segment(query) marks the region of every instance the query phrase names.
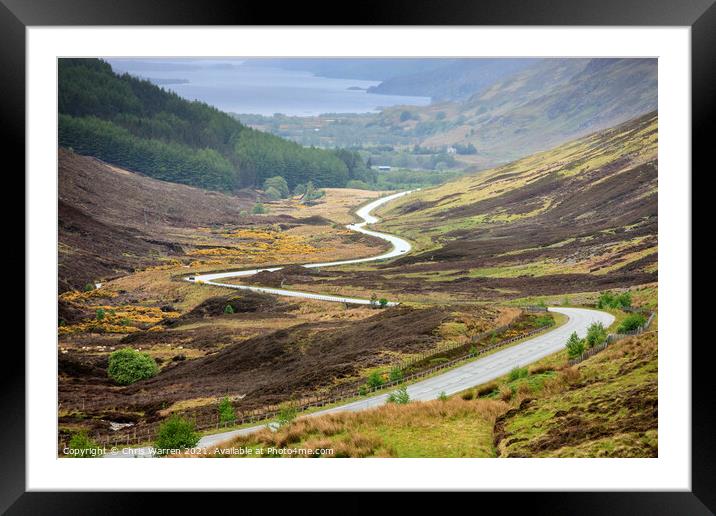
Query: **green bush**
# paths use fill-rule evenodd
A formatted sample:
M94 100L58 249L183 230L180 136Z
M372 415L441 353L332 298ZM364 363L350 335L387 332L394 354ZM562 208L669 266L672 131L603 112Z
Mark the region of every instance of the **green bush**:
M252 210L252 214L264 214L268 213L268 209L261 203L257 203L253 206Z
M236 312L231 304L227 304L224 309L223 312L226 314L233 314Z
M100 308L96 309L96 320L100 321L104 320L105 316L105 311L103 308Z
M177 415L174 415L161 424L155 442L155 446L157 455L164 455L173 453L178 450L195 447L199 440L199 435L195 432L193 423Z
M233 407L228 397L224 397L219 404L218 410L219 414L219 420L221 424L230 423L236 421L236 415Z
M385 308L388 304L389 302L386 298L382 298L378 301L381 308Z
M555 323L554 318L550 315L543 315L535 318L535 325L538 327L550 327L554 325Z
M642 326L646 323L646 318L643 314L637 313L632 313L626 317L622 321L617 329L617 333L626 333L637 329Z
M378 371L374 371L368 378L367 383L368 387L374 389L382 386L384 383L382 376Z
M401 369L397 367L390 369L389 376L389 381L393 382L397 382L402 380L403 378L403 373Z
M589 348L591 348L602 343L606 340L607 336L606 330L601 322L595 322L589 326L586 338L586 342Z
M284 198L288 197L290 192L288 184L286 180L281 176L274 176L265 180L263 187L268 195L269 190L273 188L277 192L278 196L277 198Z
M585 349L585 344L583 339L580 339L576 332L573 332L567 342L566 347L568 354L569 359L573 359L577 358L581 356Z
M93 458L102 455L102 448L100 447L90 438L85 430L82 430L73 434L68 444L68 448L72 451L68 455L75 458Z
M87 283L84 288L84 291L87 292L94 290L95 288L94 284L90 283Z
M281 406L276 417L276 423L281 427L285 426L289 424L294 421L297 416L298 412L296 406L292 403L285 403L281 405Z
M248 216L249 215L248 211L244 210L241 210L239 214L239 216L243 218Z
M514 381L528 376L528 369L525 367L521 368L519 367L515 367L510 371L509 376L509 381Z
M448 400L448 396L446 395L445 391L441 391L439 394L437 399L441 401L446 401Z
M116 382L122 385L127 385L143 379L149 378L156 375L158 371L158 367L154 359L147 354L136 351L131 348L125 348L113 352L109 357L108 366L108 376Z
M407 386L403 386L403 387L393 392L388 396L387 401L391 403L402 404L406 404L410 402L410 397L407 391Z
M610 292L605 292L600 295L595 306L600 309L609 308L618 309L631 307L632 300L630 291L626 291L618 295L615 295Z

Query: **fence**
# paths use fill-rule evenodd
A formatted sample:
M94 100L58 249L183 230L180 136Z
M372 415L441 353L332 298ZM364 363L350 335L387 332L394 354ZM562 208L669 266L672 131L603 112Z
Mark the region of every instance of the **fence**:
M656 313L655 312L651 312L645 323L641 326L635 329L625 333L612 333L608 335L604 342L586 350L578 357L568 361L568 365L572 366L578 364L605 349L609 344L628 337L644 333L650 326Z

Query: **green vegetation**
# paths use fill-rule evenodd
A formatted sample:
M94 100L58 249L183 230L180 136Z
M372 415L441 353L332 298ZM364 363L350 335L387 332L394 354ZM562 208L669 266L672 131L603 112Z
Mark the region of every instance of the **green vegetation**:
M297 418L298 410L295 404L290 402L288 402L281 405L279 409L278 413L276 417L276 422L280 428L288 425L293 422Z
M437 399L441 401L447 401L449 398L445 392L446 391L441 391L439 394Z
M126 74L116 75L108 63L97 59L63 59L59 59L58 74L59 144L81 154L90 155L109 162L159 179L212 189L230 191L238 188L262 185L265 180L278 175L284 178L289 187L312 180L318 186L343 186L350 178L348 168L342 159L333 152L314 148L305 148L296 143L246 127L231 116L200 102L190 102L147 81Z
M236 419L236 415L233 407L230 400L229 400L228 396L221 399L218 407L219 419L219 423L224 424L234 422Z
M381 298L378 302L381 308L383 308L387 307L389 301L385 298Z
M618 295L615 295L610 292L605 292L600 295L596 303L596 307L600 309L609 308L620 309L632 307L632 299L631 294L628 290Z
M301 199L302 203L309 203L318 199L325 196L325 191L316 188L310 180L305 186L305 190L303 194Z
M87 283L84 287L84 291L87 292L89 292L95 289L95 285L91 283Z
M231 304L227 304L223 310L224 314L233 314L236 312Z
M526 367L519 368L521 367L514 367L510 372L508 376L509 381L515 381L521 378L525 378L529 375L528 370Z
M113 352L109 357L108 366L108 376L116 382L122 385L127 385L156 375L158 371L158 367L154 359L147 354L135 350L131 348L125 348Z
M274 189L278 194L279 198L287 198L290 194L290 192L288 184L284 178L280 176L274 176L265 180L263 186L264 190L268 193L269 189Z
M68 455L75 458L92 458L100 456L102 453L102 448L100 447L90 438L85 430L73 433L68 445L70 452Z
M174 415L161 424L154 444L156 451L158 456L178 453L180 450L195 447L201 437L195 430L192 422L178 415Z
M403 373L401 369L397 367L395 367L390 370L389 375L389 381L392 382L397 382L402 380L403 378Z
M577 358L581 356L585 349L585 344L584 339L579 338L576 332L573 332L566 343L566 347L569 359L573 359Z
M625 333L636 330L645 324L647 319L643 314L639 313L632 313L623 319L617 330L618 333Z
M586 339L586 342L589 348L593 347L604 342L607 337L607 332L605 328L601 322L596 322L591 324L588 328Z
M253 206L252 210L252 214L265 214L269 211L267 207L266 207L261 203L257 203Z
M104 320L105 316L105 310L102 308L98 308L95 312L95 316L96 320L100 321Z
M410 402L410 398L409 394L407 390L407 386L404 386L399 389L395 391L390 393L387 399L388 403L402 404L406 404Z
M370 374L367 380L368 387L373 389L381 387L385 383L382 376L379 371L375 371Z

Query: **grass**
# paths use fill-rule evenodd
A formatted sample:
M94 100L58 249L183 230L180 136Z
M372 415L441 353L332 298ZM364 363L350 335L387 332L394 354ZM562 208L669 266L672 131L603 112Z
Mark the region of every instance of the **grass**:
M403 405L388 404L373 410L354 413L347 412L320 417L299 419L290 425L275 432L267 429L247 436L241 436L228 442L221 447L278 448L321 448L332 449L334 453L322 455L328 457L461 457L492 456L494 452L492 441L492 427L496 418L506 408L500 401L484 400L470 403L457 398L444 401L413 402ZM212 456L222 456L219 452L208 454Z

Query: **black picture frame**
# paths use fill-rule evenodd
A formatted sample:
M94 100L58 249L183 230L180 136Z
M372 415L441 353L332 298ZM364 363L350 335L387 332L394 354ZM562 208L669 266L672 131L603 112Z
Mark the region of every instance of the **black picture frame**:
M490 0L430 2L426 0L397 1L373 0L362 2L350 14L335 16L344 10L335 3L292 3L230 2L179 0L125 0L121 2L102 0L0 0L0 92L6 158L14 157L18 168L25 164L25 30L28 26L191 25L344 25L348 21L353 25L473 25L674 26L691 26L692 62L692 166L706 169L712 144L707 129L713 124L716 89L714 85L716 54L716 7L713 0ZM715 428L708 345L692 347L692 490L688 492L625 492L480 494L480 506L488 507L496 496L510 496L510 507L529 507L529 514L712 514L716 509L716 455L714 451ZM7 350L15 367L0 376L2 408L0 459L0 510L12 514L118 514L137 510L139 494L130 496L120 493L47 493L25 492L25 363L24 352L16 346ZM186 503L184 497L160 495L163 504ZM317 18L318 12L331 14L331 20ZM683 345L691 345L691 335L685 335ZM364 504L345 504L358 510ZM318 500L309 507L319 510ZM199 503L201 495L193 495ZM685 175L691 171L677 171Z

